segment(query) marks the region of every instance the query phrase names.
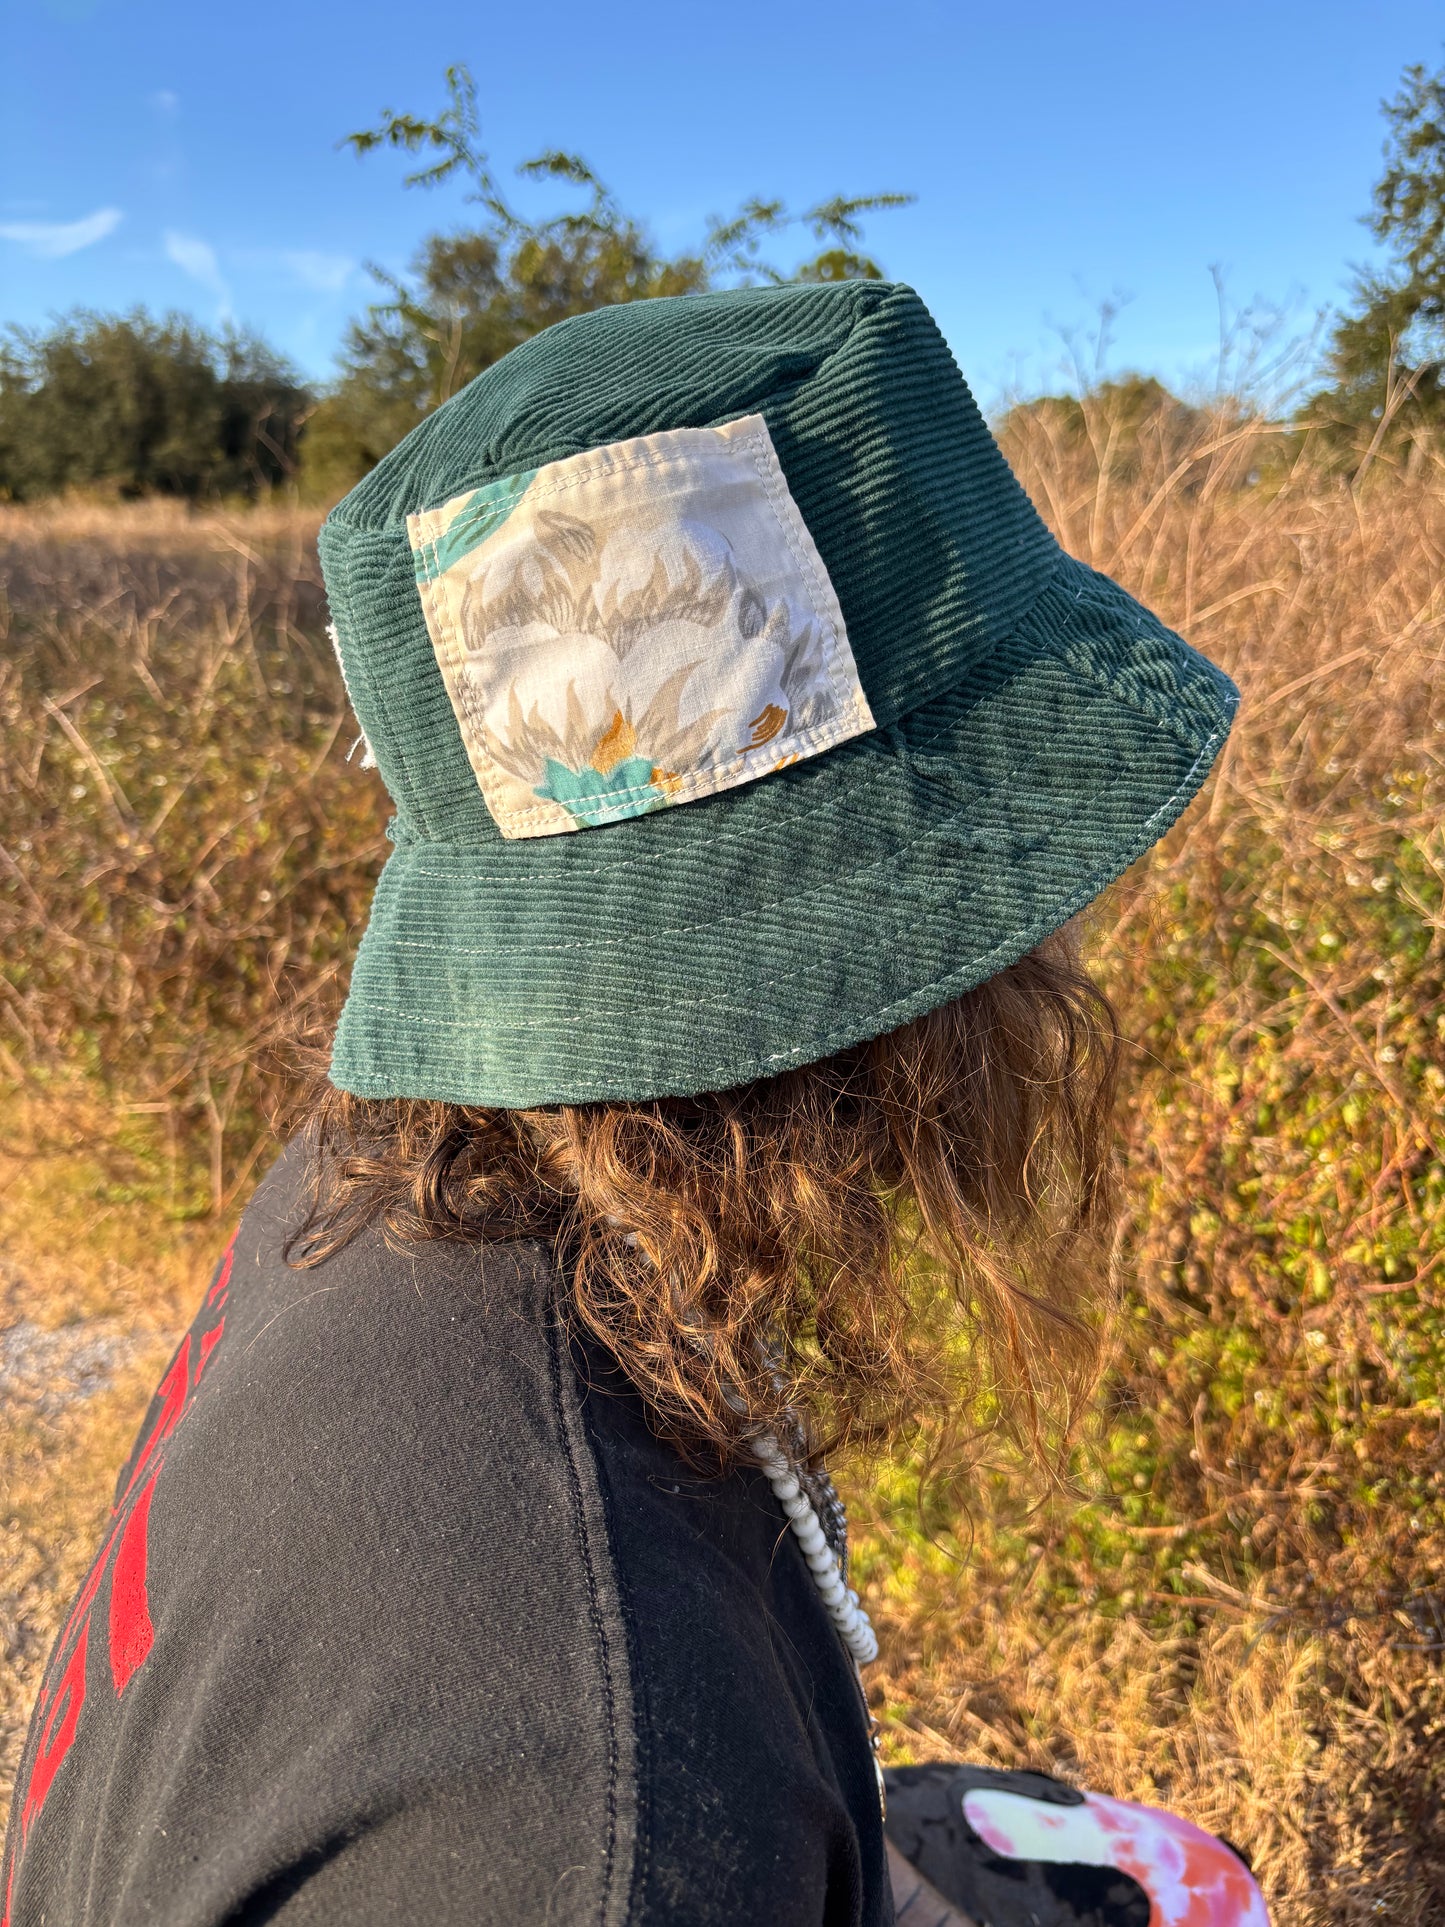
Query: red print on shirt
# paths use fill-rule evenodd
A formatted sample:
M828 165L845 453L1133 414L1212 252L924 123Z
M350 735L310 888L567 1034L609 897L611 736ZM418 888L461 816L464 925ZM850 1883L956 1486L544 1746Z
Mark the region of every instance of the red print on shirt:
M86 1694L86 1670L89 1624L88 1617L82 1624L68 1663L49 1699L48 1709L32 1766L22 1810L22 1832L28 1834L30 1826L43 1806L52 1781L72 1742Z
M75 1737L86 1701L88 1652L93 1603L108 1572L111 1580L107 1631L110 1671L116 1696L121 1695L148 1658L154 1639L148 1591L148 1540L151 1506L164 1461L164 1447L189 1410L225 1327L224 1312L236 1242L232 1236L195 1324L183 1339L156 1392L157 1410L137 1452L135 1465L113 1510L110 1530L69 1615L48 1666L35 1716L39 1737L29 1771L15 1791L20 1825L11 1829L11 1855L0 1927L10 1927L10 1899L21 1854Z
M124 1526L113 1566L109 1613L109 1645L111 1670L117 1696L123 1693L131 1678L148 1656L154 1636L149 1610L147 1576L149 1511L157 1477L154 1473L138 1496Z

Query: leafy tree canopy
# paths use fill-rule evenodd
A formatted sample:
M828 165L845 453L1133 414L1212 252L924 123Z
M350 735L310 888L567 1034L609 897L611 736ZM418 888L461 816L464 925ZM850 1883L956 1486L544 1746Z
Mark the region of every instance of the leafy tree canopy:
M9 329L0 340L0 499L30 499L74 488L102 488L127 497L156 492L190 497L257 494L295 474L299 433L313 399L294 372L257 337L228 330L215 336L184 317L105 316L82 309L42 330Z
M334 494L358 477L425 415L510 349L560 318L615 303L745 282L881 278L882 269L862 248L864 215L907 204L913 196L894 193L836 197L795 213L778 200L748 200L732 218L711 220L701 246L672 256L660 250L640 221L625 211L583 158L552 149L522 163L517 172L525 181L557 184L581 193L581 204L536 220L521 214L506 194L482 145L474 82L466 66L446 70L446 105L431 119L386 110L377 126L351 134L343 144L362 157L386 149L417 156L423 163L405 176L405 185L424 189L464 180L479 219L462 231L429 236L405 280L374 269L387 294L347 332L340 382L308 426L304 457L308 487L317 494ZM785 272L773 259L771 249L798 229L820 250Z
M1406 69L1398 94L1382 107L1388 128L1384 172L1375 187L1367 225L1393 256L1386 271L1358 275L1353 305L1336 326L1329 356L1330 388L1315 398L1305 414L1315 423L1378 447L1388 438L1407 441L1425 424L1445 420L1445 67L1431 74L1422 64Z

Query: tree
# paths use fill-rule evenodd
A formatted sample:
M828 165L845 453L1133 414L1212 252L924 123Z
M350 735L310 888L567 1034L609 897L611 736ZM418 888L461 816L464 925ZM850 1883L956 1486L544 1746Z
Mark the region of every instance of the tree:
M1014 404L998 424L999 437L1007 455L1027 447L1031 438L1039 435L1056 455L1088 453L1101 474L1116 482L1134 482L1150 461L1169 471L1205 439L1206 411L1182 401L1153 376L1126 374L1118 378L1081 381L1079 394L1045 395Z
M0 343L0 498L29 499L77 487L102 488L127 497L156 492L190 497L261 493L295 474L300 429L313 399L295 374L259 338L230 331L216 337L180 316L155 320L140 309L127 316L107 316L81 310L40 331L10 330Z
M584 204L541 219L524 218L505 195L481 143L474 82L464 65L446 69L447 105L431 120L385 110L378 126L349 135L343 144L362 157L384 148L429 158L405 177L405 186L426 188L463 178L481 218L466 230L427 238L407 280L373 269L390 297L374 305L347 331L340 381L308 425L304 455L308 488L317 495L334 494L357 478L425 415L510 349L559 319L607 305L655 296L692 293L732 281L879 278L879 264L860 250L864 214L909 203L909 195L838 196L794 215L781 200L750 200L730 221L713 220L700 248L665 255L580 156L551 149L520 165L522 178L581 191ZM766 256L766 244L798 226L805 229L822 250L785 274Z
M1306 409L1306 419L1376 449L1389 440L1407 442L1427 426L1445 421L1445 68L1432 74L1421 64L1406 69L1398 95L1381 107L1389 129L1385 150L1385 170L1374 189L1372 211L1365 219L1373 234L1390 248L1393 259L1385 272L1363 272L1356 279L1353 308L1335 326L1328 363L1333 384Z

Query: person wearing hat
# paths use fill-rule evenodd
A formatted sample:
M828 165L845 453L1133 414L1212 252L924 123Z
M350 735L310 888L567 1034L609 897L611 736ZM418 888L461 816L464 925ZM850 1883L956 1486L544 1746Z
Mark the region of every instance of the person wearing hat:
M955 1410L982 1358L1019 1428L1041 1435L1047 1390L1083 1384L1095 1234L1104 1224L1113 1021L1080 963L1075 915L1170 826L1206 778L1237 704L1230 682L1113 583L1061 552L1009 471L923 302L908 287L858 281L651 300L567 319L513 351L415 429L330 514L319 544L349 698L396 808L387 860L312 1112L258 1191L145 1417L99 1557L55 1645L23 1758L5 1859L5 1924L479 1922L873 1927L894 1917L863 1667L877 1646L847 1569L846 1518L821 1463L825 1447L879 1450ZM960 1906L963 1855L1050 1859L1008 1800L1068 1813L1074 1842L1113 1826L1070 1789L988 1787L930 1879ZM944 1919L916 1877L900 1889L900 1918Z

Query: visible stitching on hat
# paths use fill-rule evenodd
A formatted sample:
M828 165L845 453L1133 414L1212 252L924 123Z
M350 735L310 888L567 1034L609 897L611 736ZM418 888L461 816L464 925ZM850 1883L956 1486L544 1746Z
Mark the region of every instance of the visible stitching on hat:
M899 855L947 832L961 817L977 809L981 802L1007 788L1019 771L1016 763L1002 777L925 831L863 865L831 875L826 884L814 889L770 899L765 908L781 910L806 901L895 861ZM754 911L650 933L656 937L686 936L702 931L722 928L735 921L748 921ZM608 948L625 948L635 940L625 935L605 944L582 942L530 947L546 955L584 949L596 953ZM413 940L395 938L395 946L455 955L487 955L484 949L467 949L451 944L430 945ZM1020 839L999 853L1015 856L1037 847L1039 839ZM414 876L455 883L456 878L445 873L413 871ZM539 882L555 882L557 878L538 874L527 880Z
M733 439L750 454L778 525L801 573L809 584L814 612L824 629L829 645L829 671L836 697L843 706L857 711L857 699L848 693L846 685L839 682L838 650L839 636L835 624L818 604L838 597L829 577L819 578L812 558L798 541L794 517L806 529L802 514L789 490L764 419L758 428ZM861 680L856 684L861 694Z
M874 725L870 710L866 718L856 695L850 697L838 681L838 628L817 605L818 580L796 543L796 534L772 498L771 478L763 467L762 430L749 435L733 438L744 453L752 452L773 513L800 571L808 577L813 611L829 642L828 671L842 711L834 723L796 731L767 746L775 757L799 747L808 758L864 733ZM671 786L669 807L738 786L738 782L716 782L711 779L736 771L741 781L758 780L772 770L762 770L754 777L742 776L750 750L743 750L735 757L702 764ZM644 467L661 467L676 463L680 457L675 454L635 458L628 461L605 464L588 473L546 486L532 497L552 495L611 474ZM488 806L500 827L524 825L540 817L555 820L555 809L542 804L520 810L493 809L488 797ZM478 719L468 699L465 704L477 741L465 745L472 761L471 751L484 762L489 775L494 773L494 765L481 740ZM606 793L609 808L644 799L654 793L650 784ZM448 631L444 638L459 696L463 690L463 682L456 672L454 640ZM439 629L444 629L439 598L430 598ZM425 579L430 583L440 580L440 572L433 576L428 561L424 558Z
M752 461L768 505L808 592L811 610L825 637L828 675L840 712L833 722L793 732L766 746L775 759L796 752L810 759L877 726L856 673L852 692L840 673L840 631L825 605L837 595L800 543L792 515L806 528L777 459L765 419L756 429L724 439ZM423 609L432 639L445 652L444 679L455 706L464 710L470 729L463 742L491 815L502 829L522 829L539 819L556 824L558 805L549 802L514 810L495 805L488 787L497 788L498 770L483 741L484 719L477 714L447 610L438 591L444 574L437 557L441 517L457 496L433 509L415 511L408 521L414 521L424 546L412 552L420 559ZM670 785L667 807L718 793L772 773L772 768L747 774L749 749L699 765ZM599 450L593 466L526 492L533 503L602 479L640 469L676 467L686 452L677 449L616 459ZM650 783L607 792L605 808L622 807L656 794ZM721 428L656 431L668 435L721 433ZM557 834L576 826L557 824Z
M536 501L600 479L638 469L671 465L679 459L675 451L601 460L596 467L539 487L534 482L527 491L528 499ZM432 518L439 518L461 495L476 492L464 490L433 509L414 511L414 517L419 524L429 523ZM671 435L697 433L692 428L653 431ZM446 530L439 528L431 538L434 543ZM588 452L598 458L606 455L605 449ZM500 483L509 479L506 475L493 478ZM565 457L561 460L581 460L587 457Z
M1193 739L1162 707L1131 691L1119 688L1116 682L1089 665L1064 657L1061 649L1070 640L1085 603L1098 608L1105 600L1096 587L1097 580L1112 581L1070 555L1069 560L1088 570L1092 579L1070 591L1060 588L1059 593L1069 595L1072 604L1066 625L1056 636L1041 636L1042 647L1072 673L1102 690L1112 699L1166 730L1185 748L1193 747ZM1028 616L1032 616L1037 605L1056 585L1052 580L1030 606ZM1176 635L1160 622L1170 636ZM1144 638L1131 637L1136 642Z
M856 869L833 873L825 884L816 888L770 899L763 907L772 910L790 908L827 893L841 883L851 882L896 860L901 853L942 834L967 811L960 808L933 826L930 830ZM527 946L527 954L556 954L581 950L596 955L608 949L627 949L636 941L633 935L626 935L599 944L583 941ZM726 928L730 923L751 921L756 909L698 923L650 932L652 939L694 935L700 931ZM394 947L456 956L489 955L492 947L466 947L453 944L433 944L396 937ZM989 845L996 853L1010 857L1027 853L1037 847L1038 839L1021 839L1002 848L996 843ZM1000 785L983 794L993 794Z
M1117 868L1112 858L1108 869L1095 872L1068 900L1062 914L1051 912L1047 928L1057 929L1155 841L1154 828L1182 798L1188 799L1196 772L1226 736L1233 714L1213 732L1178 785L1145 821L1139 836L1126 846L1134 849L1134 856ZM869 1023L878 1023L879 1029L864 1035L877 1035L888 1028L887 1018L1011 951L1023 938L1030 926L1011 932L981 956L960 964L939 978L916 988L871 1014ZM402 1018L408 1023L457 1031L484 1030L518 1033L535 1032L594 1021L583 1014L544 1025L537 1022L508 1023L485 1019L459 1020L423 1017L413 1012L362 997L355 998L356 1007ZM806 1056L809 1062L854 1039L852 1027L846 1025L789 1051L769 1054L763 1061L775 1065ZM665 1009L687 1009L703 1001L692 997L685 999L656 999L657 1007ZM720 1063L701 1076L736 1077L736 1067ZM1056 832L1042 833L1034 847L1046 846ZM915 838L901 848L912 848L927 838ZM725 1010L739 1008L719 1003L713 1007ZM698 929L712 928L716 925L699 925Z
M576 1027L595 1022L591 1013L549 1019L545 1026L535 1021L522 1024L499 1023L491 1019L455 1020L428 1017L415 1013L415 1021L430 1026L464 1029L521 1031L555 1027ZM742 1016L753 1015L752 1008L723 999L690 994L685 1000L663 1000L662 1007L685 1009L699 1008L733 1013ZM773 978L760 981L750 987L757 992L769 991L784 983L793 983L829 967L834 960L830 955L814 962L790 967ZM394 947L403 947L443 954L475 955L484 953L472 950L460 951L448 945L424 945L397 940ZM1014 846L1008 853L1012 857L1030 854L1047 843L1052 833L1041 833L1038 837ZM361 997L358 1004L372 1010L410 1017L413 1013ZM709 923L692 927L699 931L717 927Z
M832 724L812 726L760 746L775 755L801 746L808 758L867 733L856 702ZM699 787L708 779L744 765L748 756L756 753L750 748L731 758L701 765L670 787L668 807L697 798ZM600 800L605 808L657 794L652 783L610 791ZM553 813L541 805L520 810L493 813L498 825L524 823L539 815L547 818ZM702 794L719 794L739 784L714 784ZM776 770L776 764L744 780L758 780ZM861 727L846 729L850 722Z
M360 997L358 1007L403 1017L431 1028L524 1032L562 1027L573 1028L595 1023L595 1016L589 1013L551 1018L544 1024L534 1019L511 1023L489 1018L467 1020L432 1017ZM699 1008L746 1016L755 1014L753 1007L737 1004L726 999L690 995L685 999L658 999L660 1008L689 1010ZM786 971L752 986L756 992L770 991L780 984L815 974L832 963L832 958L824 958ZM432 946L440 952L446 946ZM711 926L696 926L701 930Z

